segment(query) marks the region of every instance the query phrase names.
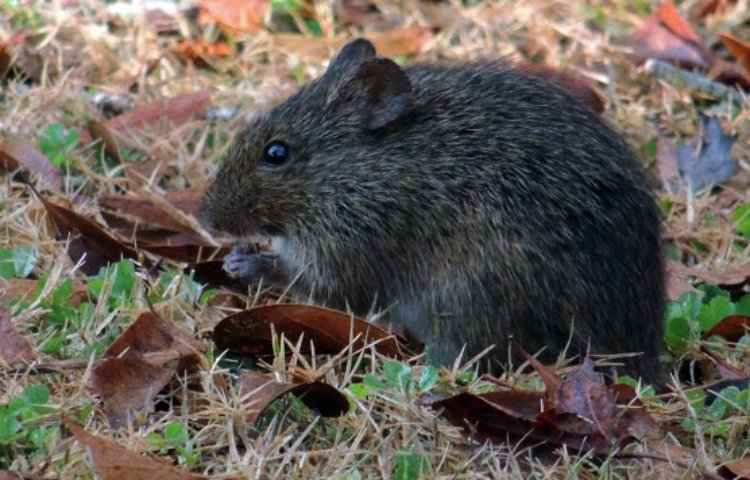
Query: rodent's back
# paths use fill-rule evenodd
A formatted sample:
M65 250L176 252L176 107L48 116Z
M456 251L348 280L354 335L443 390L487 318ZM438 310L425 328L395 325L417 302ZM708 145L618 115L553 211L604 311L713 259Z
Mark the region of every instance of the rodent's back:
M430 247L418 246L410 255L428 252L425 260L432 275L426 287L448 311L444 314L464 317L464 322L439 321L440 336L459 338L459 342L436 343L444 359L458 354L456 346L466 341L479 347L489 338L514 334L530 351L546 346L556 352L565 345L573 325L575 352L589 344L596 353L647 351L646 355L633 361L640 373L657 371L663 319L663 273L658 210L649 187L649 180L626 143L597 115L554 86L495 62L454 67L414 67L404 69L412 82L415 108L397 127L397 133L374 138L368 147L370 158L418 158L403 165L402 177L427 179L416 189L394 190L389 194L413 210L402 211L404 231L389 231L402 245L409 243L415 229L406 216L417 215L420 225L431 225L424 234ZM451 290L458 284L465 292Z

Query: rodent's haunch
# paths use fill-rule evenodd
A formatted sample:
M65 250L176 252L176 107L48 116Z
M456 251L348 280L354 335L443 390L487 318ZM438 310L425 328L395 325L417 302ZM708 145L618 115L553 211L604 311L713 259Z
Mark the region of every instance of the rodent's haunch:
M508 340L512 335L531 353L545 346L549 359L560 353L571 339L568 354L643 352L624 363L626 372L656 382L662 375L658 360L663 335L664 279L659 213L646 175L626 143L598 116L561 89L499 62L472 63L455 66L398 66L390 60L376 57L372 44L360 38L344 46L322 77L305 85L288 100L259 117L238 136L206 194L202 210L204 223L244 240L271 238L271 250L257 254L235 252L224 261L228 272L247 282L293 283L292 292L301 298L363 314L374 308L386 310L385 321L424 342L433 358L450 365L466 344L465 360L494 343L497 347L489 356L496 365L508 360Z

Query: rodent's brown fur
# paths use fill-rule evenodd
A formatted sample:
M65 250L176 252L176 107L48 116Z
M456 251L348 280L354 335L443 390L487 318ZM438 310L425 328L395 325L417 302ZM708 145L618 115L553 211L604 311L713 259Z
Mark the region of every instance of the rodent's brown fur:
M451 364L466 343L468 357L495 343L492 361L507 361L508 338L512 335L530 352L544 347L554 356L565 348L573 328L571 353L644 352L626 363L626 372L656 382L662 375L658 360L663 335L664 277L659 213L646 175L626 143L603 120L563 90L498 62L472 63L455 66L412 66L401 69L389 60L377 58L369 41L357 40L345 46L322 77L306 85L285 102L258 118L237 138L206 195L202 211L206 224L244 239L260 234L275 236L277 252L233 257L227 267L246 282L267 278L274 264L300 297L365 314L374 306L387 309L386 319L425 343L434 359ZM281 139L291 147L290 161L277 169L258 164L266 144Z

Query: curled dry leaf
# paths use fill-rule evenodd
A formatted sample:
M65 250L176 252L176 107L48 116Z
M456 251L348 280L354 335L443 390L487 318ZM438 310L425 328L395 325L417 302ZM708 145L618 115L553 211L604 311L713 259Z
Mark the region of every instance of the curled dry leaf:
M406 352L393 335L380 327L346 313L311 305L293 304L278 304L255 307L224 318L214 328L213 339L218 348L249 355L272 355L272 331L284 336L294 343L304 334L302 345L303 352L309 352L309 342L315 343L315 352L322 354L337 354L355 340L352 347L358 349L373 345L380 353L390 356L401 356Z
M187 220L178 216L171 210L152 198L134 195L102 195L98 199L102 206L113 211L123 213L166 228L173 231L193 234L196 233ZM177 210L187 216L196 217L205 191L205 185L200 185L188 189L169 192L164 195L164 200Z
M634 37L632 43L633 52L636 62L642 63L651 58L677 63L687 68L709 68L713 63L712 54L703 46L702 41L689 24L680 14L673 2L665 2L650 15Z
M81 269L86 275L93 275L99 272L100 268L125 258L138 259L138 254L132 247L116 239L110 235L94 222L64 207L54 204L35 192L44 205L54 224L58 241L70 239L68 254L75 263L84 258ZM144 263L148 264L144 258Z
M723 273L706 271L691 267L686 266L670 260L667 265L668 270L684 277L694 277L708 283L723 287L740 287L746 284L750 278L750 263L742 268Z
M262 414L271 403L287 393L291 393L298 397L309 408L324 417L337 417L346 413L349 409L349 403L347 397L333 386L322 382L277 382L272 377L265 373L250 371L244 371L240 372L239 384L240 396L245 397L245 402L249 403L248 422L254 425Z
M55 189L59 189L62 182L62 178L58 170L45 155L35 148L29 145L20 143L0 142L0 164L4 169L12 171L23 168L38 176L40 183L46 188Z
M36 357L32 348L31 344L24 336L19 333L13 325L10 311L4 307L0 307L0 358L4 364L11 365L28 362L32 360Z
M206 479L206 476L180 470L166 461L139 454L97 435L90 434L81 426L71 421L65 421L66 428L71 432L78 443L89 452L97 476L103 480L134 480L149 479L172 480L193 480Z
M87 125L87 128L91 136L92 140L100 140L107 155L121 164L124 162L115 137L105 124L96 120L90 120Z

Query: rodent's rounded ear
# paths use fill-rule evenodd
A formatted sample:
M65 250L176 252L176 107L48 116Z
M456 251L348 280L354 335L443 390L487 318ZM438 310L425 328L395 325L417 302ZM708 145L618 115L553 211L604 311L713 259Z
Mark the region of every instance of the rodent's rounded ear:
M346 44L340 51L331 61L324 75L325 79L329 81L344 77L365 62L375 57L376 51L372 43L363 38L358 38Z
M360 65L355 74L350 81L355 88L360 88L368 93L364 111L365 115L366 127L371 130L376 130L382 128L398 119L409 111L413 105L411 94L412 84L405 72L392 60L383 58L375 58Z

